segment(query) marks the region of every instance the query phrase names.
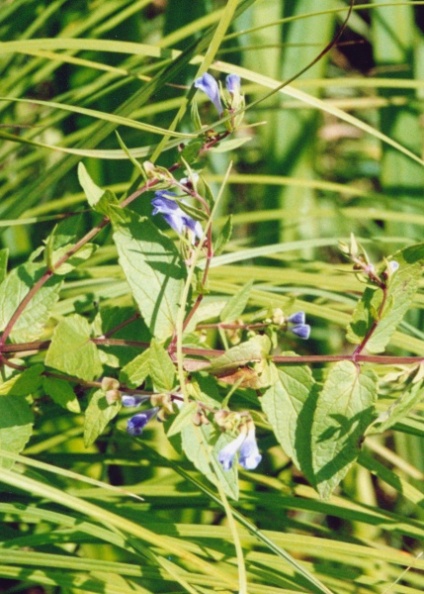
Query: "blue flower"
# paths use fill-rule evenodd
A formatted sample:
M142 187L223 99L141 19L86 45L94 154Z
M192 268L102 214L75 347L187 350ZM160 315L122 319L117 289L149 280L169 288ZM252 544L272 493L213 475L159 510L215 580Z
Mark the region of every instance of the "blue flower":
M155 197L152 201L153 208L153 215L161 214L172 229L181 235L185 232L189 230L192 232L194 241L195 237L201 239L203 235L203 231L200 222L195 220L182 210L177 203L172 197L176 197L176 194L164 190L155 192Z
M311 326L305 323L306 317L304 311L300 311L294 313L287 318L287 321L289 325L290 331L297 336L305 340L309 338L311 330Z
M240 465L247 470L252 470L256 468L260 462L262 458L257 446L255 434L255 428L253 424L249 430L246 437L240 447L239 460Z
M299 324L305 324L306 316L305 317L305 312L301 311L294 313L287 318L288 323Z
M219 88L218 84L216 80L213 76L208 73L205 73L194 81L194 87L204 92L209 98L212 102L220 115L223 111L223 107L221 101Z
M136 395L122 394L121 398L121 402L122 406L127 407L134 407L138 406L147 400L150 399L150 396L140 396Z
M247 470L252 470L256 468L262 459L257 446L255 434L255 428L252 422L250 420L248 429L246 433L246 425L236 438L221 449L218 455L218 460L226 471L230 470L232 468L235 455L239 450L239 462L241 466Z
M229 74L226 78L226 87L229 92L233 94L240 94L241 80L239 76L235 74Z
M127 431L130 435L134 436L138 436L142 433L144 428L151 418L155 416L159 410L159 407L156 407L137 414L131 417L127 422Z
M309 338L311 330L311 326L307 324L298 324L291 328L290 329L292 333L301 338L305 340Z

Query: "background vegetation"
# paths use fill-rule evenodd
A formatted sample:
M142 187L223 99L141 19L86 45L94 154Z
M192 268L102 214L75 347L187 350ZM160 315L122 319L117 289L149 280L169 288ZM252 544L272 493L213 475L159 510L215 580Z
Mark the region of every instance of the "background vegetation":
M122 146L128 146L133 159L167 167L175 163L178 145L195 132L189 113L194 94L192 83L201 68L221 78L232 71L241 76L248 107L235 150L212 149L195 164L217 196L232 162L212 228L216 236L233 213L233 234L224 251L213 259L208 282L209 295L227 301L253 278L248 310L305 311L313 331L306 343L287 333L282 349L304 355L343 355L354 348L346 342L345 330L364 286L337 245L353 233L374 263L421 241L424 222L423 195L424 1L358 2L338 42L303 74L277 92L270 93L313 61L340 29L349 9L346 2L333 0L4 0L0 5L0 138L0 189L1 271L18 270L45 242L57 223L81 211L77 239L100 223L78 182L77 165L82 161L95 183L125 198L140 186L140 173ZM416 594L424 590L423 407L420 390L390 430L366 436L360 457L330 498L323 500L287 457L257 408L253 390L237 389L238 403L255 411L262 462L254 472L239 471L239 499L227 501L168 441L161 425L152 421L139 440L125 434L125 414L118 415L94 443L83 444L88 380L77 386L67 405L46 383L28 397L27 383L11 391L14 370L4 365L0 398L2 469L0 477L0 592L162 593L248 592L254 594L297 592ZM107 226L94 240L98 250L65 277L58 299L44 302L49 315L41 330L30 310L11 340L24 345L11 361L37 371L55 327L75 312L98 326L99 333L119 324L125 317L98 320L100 308L130 312L134 305ZM388 354L423 361L423 292L419 290L407 315L391 338ZM377 410L384 413L403 394L409 366L394 363L375 367L380 386ZM18 412L11 399L24 397L35 413L33 434L20 456L12 428ZM141 351L128 343L128 348L104 347L102 361L112 377ZM123 340L143 340L143 326L138 322L114 335ZM217 115L207 101L196 94L202 121L213 125ZM130 205L135 212L151 217L150 193ZM6 328L15 307L1 298L2 330ZM222 346L218 331L208 333L209 343ZM319 380L326 374L322 363L313 366ZM30 416L20 426L33 425Z

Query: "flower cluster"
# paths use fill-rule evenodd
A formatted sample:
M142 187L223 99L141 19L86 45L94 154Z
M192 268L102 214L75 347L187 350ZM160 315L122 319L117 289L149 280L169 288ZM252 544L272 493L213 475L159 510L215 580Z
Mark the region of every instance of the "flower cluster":
M287 319L287 323L288 321L290 331L297 336L305 340L309 338L311 330L311 326L305 323L306 319L305 311L300 311L290 315Z
M224 110L222 101L222 97L218 83L214 77L208 73L205 73L194 81L194 86L205 93L212 102L217 110L219 115L223 114ZM235 74L231 74L226 77L226 88L231 97L225 101L226 107L234 109L240 106L234 103L240 103L241 94L240 91L240 77Z
M152 408L136 414L129 418L127 422L127 431L130 435L135 436L141 435L147 423L158 414L160 407L156 406ZM149 396L139 396L123 394L121 398L121 402L124 407L137 407L149 400Z
M244 114L245 99L241 92L240 77L235 74L230 74L226 77L225 84L225 90L221 87L213 76L208 73L205 73L194 81L194 87L205 93L214 105L220 117L224 117L230 115L231 117L225 119L225 125L229 133L237 129L243 120Z
M165 190L155 191L155 196L152 201L153 209L153 215L161 214L172 229L180 235L188 234L193 244L196 238L201 239L203 236L203 230L199 221L195 220L185 212L182 209L174 199L178 197L175 193Z

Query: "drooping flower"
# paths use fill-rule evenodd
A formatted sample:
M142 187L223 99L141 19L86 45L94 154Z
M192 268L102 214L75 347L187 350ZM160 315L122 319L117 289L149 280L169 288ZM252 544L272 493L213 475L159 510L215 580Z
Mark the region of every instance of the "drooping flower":
M239 462L241 466L247 470L252 470L256 468L261 461L262 457L258 449L255 434L255 427L252 423L247 433L246 437L242 443L240 449L239 458Z
M155 407L134 415L127 421L127 431L130 435L135 436L139 436L143 432L144 428L149 421L158 413L160 407Z
M242 431L236 438L221 449L218 455L218 460L225 470L229 470L232 468L235 455L241 446L246 437L246 432Z
M262 459L257 446L255 434L255 427L252 421L249 421L241 430L238 436L221 449L218 455L218 460L226 471L230 470L233 466L234 458L239 450L239 462L241 466L247 470L252 470L256 468Z
M126 394L122 394L121 398L121 402L122 406L127 407L136 407L140 405L150 399L150 396L143 396Z
M223 108L220 96L219 86L216 80L213 76L208 73L204 73L201 77L197 78L194 82L194 87L204 92L209 98L212 102L220 115L223 111Z
M311 326L307 324L299 324L290 328L291 332L300 338L306 340L309 338L311 330Z
M155 193L155 197L152 201L153 208L153 215L161 214L172 229L181 235L188 231L192 231L193 241L194 243L195 238L201 239L203 235L203 231L200 222L195 220L182 210L179 206L176 201L172 199L177 194L163 190L162 190Z

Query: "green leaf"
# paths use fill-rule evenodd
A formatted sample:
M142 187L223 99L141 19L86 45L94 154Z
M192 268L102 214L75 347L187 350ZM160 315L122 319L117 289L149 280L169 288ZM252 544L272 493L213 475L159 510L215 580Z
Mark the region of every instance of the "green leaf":
M371 353L380 353L384 351L397 327L412 304L420 282L422 271L422 255L423 249L414 245L415 249L408 248L396 254L396 260L400 265L398 270L392 274L388 280L386 289L367 287L356 307L347 332L347 339L351 342L358 344L370 333L369 338L366 343L366 350Z
M32 433L33 417L32 411L24 396L7 395L0 397L0 449L8 453L18 454L23 450L29 439ZM0 468L11 468L14 462L10 459L0 457Z
M75 254L68 258L65 262L58 266L57 265L61 258L67 254L73 248L73 244L68 244L57 249L53 252L48 252L46 249L47 263L48 267L53 270L55 274L62 276L68 274L82 263L89 259L96 250L97 246L91 243L87 243L78 250Z
M8 261L9 250L6 248L2 248L4 249L0 249L0 283L3 282L6 277L7 273L7 269Z
M349 324L346 337L352 344L360 344L372 327L378 318L378 312L383 300L384 295L382 289L367 287L364 292L360 300L357 304L353 313L351 322Z
M321 497L328 498L333 490L345 476L352 464L358 456L360 451L360 444L365 431L374 419L374 404L376 396L376 377L369 372L361 372L351 361L341 361L331 367L322 390L319 395L315 405L312 427L311 442L312 462L315 484Z
M153 384L154 391L159 392L169 392L175 387L175 367L170 357L167 352L159 342L153 339L151 343L149 352L150 356L149 360L150 374Z
M225 141L220 142L217 146L211 148L210 151L214 153L222 153L229 152L238 148L242 146L248 142L253 138L247 136L242 138L237 138Z
M248 302L253 284L253 280L251 280L239 290L226 304L222 310L220 314L220 320L223 322L228 322L236 320L243 312Z
M288 365L280 368L273 367L274 382L266 391L260 399L262 409L265 413L277 439L287 456L291 458L298 468L301 468L307 475L311 474L307 471L308 461L304 461L304 452L305 442L310 441L305 438L304 425L298 421L314 385L314 379L309 367L302 365Z
M47 352L45 361L47 365L68 374L82 379L88 381L92 380L102 374L102 367L98 351L96 347L91 340L91 330L89 322L84 318L75 313L60 321L53 334L52 340Z
M237 501L238 497L238 490L237 471L236 464L228 471L224 471L221 466L217 461L218 457L218 453L227 443L233 439L226 434L222 434L214 446L211 445L214 435L214 431L211 425L205 425L197 426L192 423L183 427L181 431L182 443L183 450L187 457L194 465L211 483L215 485L217 480L220 481L226 494ZM215 456L216 464L213 463L212 456Z
M78 163L78 176L79 182L86 196L90 206L94 208L101 198L105 192L102 188L98 187L92 179L87 170L82 162Z
M58 300L61 283L60 278L52 277L37 291L16 322L11 334L11 339L15 342L26 342L38 339L44 332L46 323L50 317L53 306ZM13 269L0 286L0 330L3 330L30 289L42 276L47 270L42 263L29 262Z
M200 151L203 145L202 140L196 139L192 140L185 145L180 155L180 159L184 162L184 161L190 164L194 163L197 159ZM197 108L193 101L192 108L192 113L194 117L198 116ZM195 120L199 122L201 120Z
M223 250L225 246L231 238L233 230L232 216L230 215L226 221L224 225L220 231L214 243L214 255L216 256L220 254Z
M175 328L175 322L186 276L186 269L173 242L163 234L147 219L128 211L129 222L125 224L114 223L114 238L118 251L120 264L124 272L135 300L146 323L152 335L159 340L163 340L171 335Z
M414 409L423 398L424 394L424 387L423 382L418 382L411 385L408 390L403 390L401 397L396 400L387 410L380 414L373 424L369 433L382 433L406 417L412 409Z
M121 403L117 401L110 404L107 402L105 392L99 388L98 390L91 394L87 408L85 412L84 433L84 443L86 447L92 444L104 430L108 424L118 413L121 407Z
M383 352L386 346L397 327L412 304L415 295L418 289L423 267L417 262L409 265L401 265L391 278L388 287L386 299L376 328L371 337L367 343L366 348L370 353L378 353Z
M198 408L198 404L195 402L190 402L189 404L184 404L173 421L167 432L167 436L171 437L181 432L183 428L189 425L193 425L193 417L196 412Z
M145 380L150 373L150 356L149 349L146 349L122 368L119 374L119 382L129 387L134 388L144 383Z
M43 388L46 394L51 397L54 402L63 408L73 413L80 413L81 411L80 404L69 382L51 377L44 377L43 382Z
M81 215L69 217L57 224L48 238L46 243L45 256L46 265L49 269L54 270L55 274L63 275L68 273L81 263L90 257L97 247L93 244L86 244L82 247L64 263L56 269L58 261L72 249L78 237L78 233L81 222Z
M118 200L114 193L109 190L106 190L94 207L95 211L108 217L111 221L118 222L125 222L126 218L126 213L120 205Z
M257 335L245 342L231 348L222 355L213 359L210 366L205 370L217 375L236 370L239 367L251 363L264 364L266 358L269 354L271 347L270 339L264 335Z
M41 375L44 369L43 365L39 364L36 364L15 375L4 382L0 386L0 395L27 396L36 392L42 384L42 377Z

